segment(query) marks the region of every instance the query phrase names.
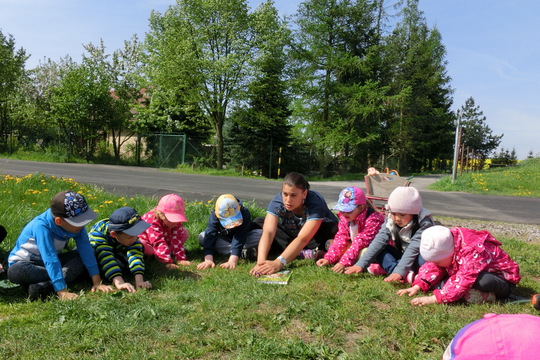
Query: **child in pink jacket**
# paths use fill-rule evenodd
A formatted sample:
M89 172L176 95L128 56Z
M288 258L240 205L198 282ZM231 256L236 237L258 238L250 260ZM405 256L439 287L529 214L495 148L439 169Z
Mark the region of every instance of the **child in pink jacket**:
M376 211L372 206L368 205L365 195L361 189L354 186L345 188L341 192L337 204L333 209L339 211L338 216L339 217L338 230L333 241L324 257L316 262L319 267L324 266L333 265L332 270L338 273L343 273L346 267L352 266L358 259L360 252L369 245L381 227L385 219L383 214Z
M470 302L480 302L498 299L504 299L509 297L520 280L519 267L501 247L501 243L494 238L488 231L480 231L458 227L450 229L437 225L424 230L421 239L420 254L427 261L420 268L412 287L398 291L398 295L407 294L411 297L421 290L425 292L438 285L441 281L446 280L439 289L435 289L432 296L419 297L411 300L411 304L421 306L436 303L451 303L463 298ZM472 301L473 294L480 295L476 301Z
M182 223L187 221L185 214L185 204L182 198L175 194L168 194L161 198L156 208L148 212L141 217L143 220L151 224L149 228L138 236L144 247L144 255L154 255L160 262L165 263L167 270L178 269L180 265L190 265L191 261L187 261L184 245L189 235L188 230L183 227Z

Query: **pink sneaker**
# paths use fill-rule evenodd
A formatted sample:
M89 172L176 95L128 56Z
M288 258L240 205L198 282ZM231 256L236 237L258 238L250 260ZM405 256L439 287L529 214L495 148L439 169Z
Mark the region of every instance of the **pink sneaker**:
M367 269L368 273L375 275L385 275L386 273L386 271L377 263L373 263L369 265Z
M406 277L406 279L405 279L407 283L412 284L415 280L417 276L417 274L413 271L409 271L409 272Z
M301 259L313 259L315 251L311 249L302 249L298 255L298 258Z

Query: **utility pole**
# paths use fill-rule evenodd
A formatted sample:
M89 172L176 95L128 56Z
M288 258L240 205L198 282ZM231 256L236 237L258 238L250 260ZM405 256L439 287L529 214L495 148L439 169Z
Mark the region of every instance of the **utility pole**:
M457 111L456 130L455 134L454 155L453 165L452 178L452 183L454 183L456 177L457 169L457 165L459 153L460 131L461 109Z

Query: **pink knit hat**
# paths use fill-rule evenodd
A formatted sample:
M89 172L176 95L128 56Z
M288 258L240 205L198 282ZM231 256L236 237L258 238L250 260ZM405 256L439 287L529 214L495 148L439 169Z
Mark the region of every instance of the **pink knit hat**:
M417 189L413 187L402 187L402 186L394 189L390 195L388 201L387 208L389 212L415 215L419 214L422 207L422 200L419 193Z
M443 355L443 360L466 360L487 359L510 360L526 360L538 358L540 351L540 343L537 338L540 331L540 317L526 314L500 314L488 313L481 319L467 325L458 331Z
M167 194L161 198L156 209L163 212L168 221L175 223L182 222L187 222L187 219L185 215L185 204L182 198L175 194Z
M420 246L420 254L425 261L432 262L440 261L449 257L454 253L454 239L450 229L440 225L436 225L426 229L422 232Z

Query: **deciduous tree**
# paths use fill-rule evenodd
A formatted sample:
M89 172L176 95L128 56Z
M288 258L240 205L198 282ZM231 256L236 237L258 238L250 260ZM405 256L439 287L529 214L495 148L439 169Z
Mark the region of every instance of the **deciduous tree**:
M246 84L253 44L252 39L251 23L246 0L178 0L176 5L171 7L163 14L153 13L150 20L150 31L146 40L149 53L148 62L151 74L156 85L175 94L182 93L185 97L185 104L198 106L214 129L217 143L217 167L221 168L223 164L223 127L231 105L240 100Z

